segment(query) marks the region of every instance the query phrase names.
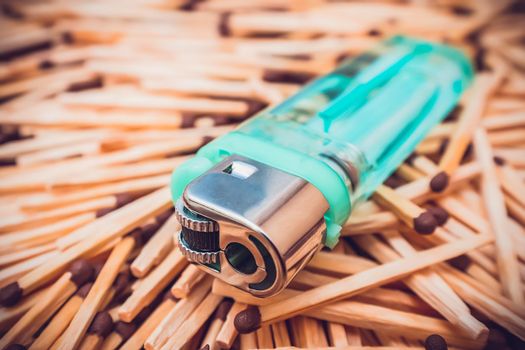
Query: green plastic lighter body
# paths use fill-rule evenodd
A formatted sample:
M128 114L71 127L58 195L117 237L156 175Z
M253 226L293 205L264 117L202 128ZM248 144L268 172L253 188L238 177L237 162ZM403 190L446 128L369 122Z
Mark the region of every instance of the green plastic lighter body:
M354 205L368 197L414 150L430 130L446 117L473 79L473 70L469 61L460 51L448 46L398 36L382 43L369 52L345 61L333 72L316 79L279 105L268 108L245 122L235 130L209 143L200 149L197 154L174 171L171 184L173 200L177 200L189 183L228 156L237 155L249 158L305 179L322 192L330 207L324 217L327 224L325 245L332 247L337 243L341 227L349 216ZM346 165L355 170L352 181L334 167L333 162Z

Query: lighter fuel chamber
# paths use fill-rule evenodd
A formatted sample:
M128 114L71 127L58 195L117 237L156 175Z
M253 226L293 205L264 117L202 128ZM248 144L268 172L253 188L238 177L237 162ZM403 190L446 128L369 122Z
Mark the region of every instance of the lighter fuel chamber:
M237 129L209 143L200 149L195 156L177 168L172 175L172 195L182 230L175 235L181 251L192 263L228 283L259 297L269 296L280 292L323 245L333 247L337 242L340 230L356 203L367 198L413 151L426 134L450 112L472 80L473 72L470 62L462 53L451 47L402 37L394 37L360 56L347 60L332 72L313 81L279 105L268 108L245 122Z

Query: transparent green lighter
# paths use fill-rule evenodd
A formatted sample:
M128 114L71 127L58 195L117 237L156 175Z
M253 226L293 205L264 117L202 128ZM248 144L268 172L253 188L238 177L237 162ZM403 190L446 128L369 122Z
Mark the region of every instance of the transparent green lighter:
M340 229L356 203L368 197L410 154L427 133L448 114L472 80L473 71L468 59L454 48L404 37L394 37L362 55L342 63L336 70L311 82L296 94L275 107L268 108L244 123L236 130L213 141L200 149L196 156L177 168L172 177L172 193L177 215L182 228L177 235L179 248L191 262L228 283L261 297L272 295L282 290L296 274L323 245L332 247L337 243Z

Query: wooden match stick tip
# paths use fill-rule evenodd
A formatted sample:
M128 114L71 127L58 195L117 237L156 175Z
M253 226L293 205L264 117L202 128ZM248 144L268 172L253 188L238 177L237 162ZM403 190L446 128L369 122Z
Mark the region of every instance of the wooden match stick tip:
M468 268L471 263L471 259L467 256L465 255L461 255L457 257L449 260L448 261L451 265L459 270L464 271Z
M113 330L114 326L113 320L108 311L98 312L88 330L89 333L98 335L103 338L110 334Z
M27 348L27 347L21 344L11 344L4 348L4 350L26 350Z
M446 188L448 186L449 180L449 175L443 171L437 174L431 179L430 183L430 187L433 192L438 193L443 192Z
M432 334L425 339L425 350L446 350L449 348L448 347L447 343L443 337L437 334Z
M496 165L497 164L498 166L502 166L506 164L506 163L505 159L499 156L494 156L493 159Z
M76 294L77 295L83 299L85 299L91 289L91 288L93 284L94 283L90 282L85 284L80 288L79 288Z
M210 348L209 344L207 344L203 346L200 350L210 350Z
M77 287L83 286L86 283L94 278L95 274L95 268L91 263L83 259L81 259L76 261L70 266L69 271L71 272L71 276L70 280L77 285Z
M241 334L245 334L250 333L260 328L261 324L261 315L258 307L254 306L249 306L248 308L238 313L235 317L234 321L234 325L237 331Z
M137 328L136 324L132 322L133 323L122 322L124 321L118 321L115 325L114 329L117 334L119 334L123 341L125 341L131 337L135 332Z
M417 233L422 234L432 234L437 226L438 224L436 218L428 211L422 213L417 217L413 219L414 228Z
M224 300L218 307L216 311L216 317L223 321L225 321L226 318L228 313L232 306L232 302L229 300Z
M7 307L15 305L21 299L23 295L23 289L19 286L18 282L13 282L0 289L0 305Z
M448 212L444 209L438 206L431 206L428 208L428 212L429 212L433 215L436 220L438 225L441 226L445 224L448 220L449 216Z
M220 17L218 25L218 31L220 35L220 36L225 37L231 36L231 32L229 24L230 18L232 14L231 12L225 12L220 15Z

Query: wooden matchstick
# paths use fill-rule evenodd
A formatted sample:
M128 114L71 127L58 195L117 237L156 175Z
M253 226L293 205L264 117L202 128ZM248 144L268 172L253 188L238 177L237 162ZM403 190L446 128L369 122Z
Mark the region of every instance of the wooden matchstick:
M174 308L160 321L158 326L147 338L143 346L148 350L160 348L168 341L169 336L175 332L181 325L184 321L196 308L202 301L207 293L208 293L211 286L211 278L207 277L202 281L189 297L178 302Z
M500 181L502 189L504 190L506 194L514 198L521 206L525 206L525 186L514 168L506 163L504 159L495 156L494 161L498 165L496 169L499 181Z
M473 135L476 125L478 125L484 111L486 102L488 98L493 92L500 82L500 77L494 75L484 74L479 74L475 79L474 85L469 97L469 102L459 118L459 121L456 129L452 136L443 156L440 160L439 168L447 174L451 174L458 166L469 143Z
M393 211L406 225L412 228L417 232L421 234L432 234L438 224L434 216L429 212L419 207L415 204L404 198L393 190L387 187L382 185L375 192L373 196L374 200L378 201L382 205Z
M474 136L474 141L476 156L482 167L482 176L481 187L482 195L492 231L494 233L497 251L497 259L499 271L504 291L512 300L518 304L523 304L525 301L520 275L518 269L518 263L515 249L512 241L506 233L508 229L507 216L504 199L497 176L493 160L493 154L486 133L483 129L476 129Z
M144 344L145 344L146 340L159 325L162 320L172 311L176 304L174 300L170 298L166 298L153 312L133 334L127 340L122 346L122 348L127 349L139 350L142 349Z
M238 333L234 324L235 318L238 313L246 307L245 303L235 302L229 310L223 323L216 337L215 342L220 348L230 348L238 334Z
M208 346L210 350L214 350L219 349L218 344L216 344L216 339L223 326L230 309L232 306L232 302L227 300L223 300L217 308L215 312L215 316L208 327L208 329L201 343L200 348Z
M213 312L222 300L222 297L216 295L210 294L205 297L189 317L181 325L174 333L170 335L166 342L161 349L179 348L186 344Z
M343 275L348 275L360 272L376 266L374 262L364 258L357 256L322 252L318 252L307 265L308 270L320 271L327 273L335 273Z
M187 297L190 293L192 288L194 288L200 281L205 276L205 272L199 269L194 265L188 265L174 284L171 288L171 292L175 298L183 299Z
M131 270L134 276L139 278L143 277L156 265L157 265L169 254L170 250L174 248L173 238L173 234L180 229L180 225L173 214L146 244L131 265Z
M250 333L248 334L241 334L240 337L240 349L244 350L253 349L257 348L257 339L255 333Z
M156 296L186 267L188 263L184 256L177 250L173 250L154 270L143 279L138 287L119 309L119 318L126 322L131 322L138 313L148 304L155 299Z

